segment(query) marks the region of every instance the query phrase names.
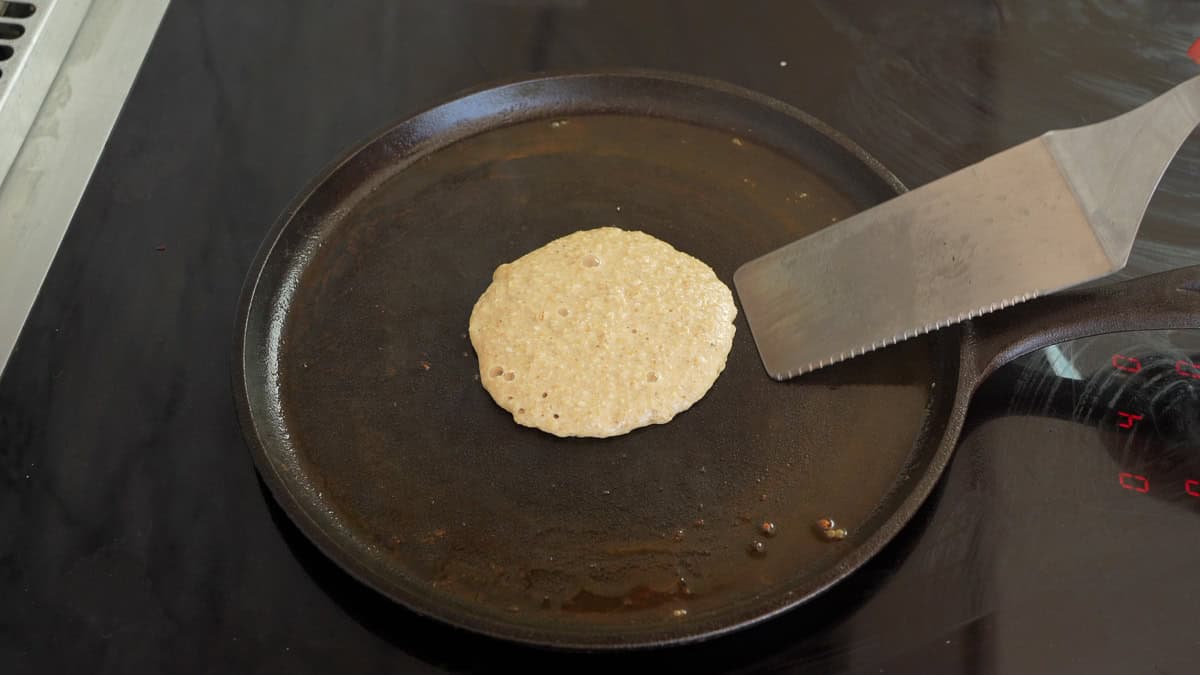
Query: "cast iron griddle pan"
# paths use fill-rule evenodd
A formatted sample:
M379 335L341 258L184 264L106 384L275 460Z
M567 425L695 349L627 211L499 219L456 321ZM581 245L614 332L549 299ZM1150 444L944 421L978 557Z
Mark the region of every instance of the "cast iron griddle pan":
M536 644L579 648L638 647L691 641L747 626L806 601L858 568L894 536L928 495L951 455L972 393L981 376L1008 358L1058 340L1102 331L1197 326L1197 295L1194 269L1088 294L1061 295L917 339L781 384L764 374L742 317L726 369L707 396L672 422L611 439L563 439L516 425L482 388L467 331L469 314L497 266L575 230L611 225L645 231L708 263L728 285L738 265L902 191L895 177L830 127L782 103L728 85L675 75L627 72L546 77L474 92L400 123L338 161L282 215L261 249L243 291L234 371L239 411L258 468L278 502L322 551L359 579L419 613L486 634ZM849 531L845 539L831 542L814 528L822 517Z

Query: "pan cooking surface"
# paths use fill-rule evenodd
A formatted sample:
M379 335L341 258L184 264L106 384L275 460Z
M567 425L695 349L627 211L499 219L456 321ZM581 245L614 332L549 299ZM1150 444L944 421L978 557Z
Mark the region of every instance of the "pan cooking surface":
M658 643L702 636L754 621L819 591L861 561L852 552L892 515L922 459L944 346L927 336L783 384L771 380L761 369L749 329L741 316L726 369L707 396L672 422L611 439L561 439L516 425L482 389L466 326L471 309L497 266L572 231L608 225L645 231L708 263L728 285L738 264L866 207L782 152L760 146L752 135L650 116L573 114L498 126L408 162L364 170L351 159L333 175L353 174L358 190L333 190L328 180L294 213L264 263L246 325L245 380L256 460L280 502L327 554L374 587L421 612L494 635L540 643L603 646ZM845 541L825 542L813 527L824 516L851 532Z

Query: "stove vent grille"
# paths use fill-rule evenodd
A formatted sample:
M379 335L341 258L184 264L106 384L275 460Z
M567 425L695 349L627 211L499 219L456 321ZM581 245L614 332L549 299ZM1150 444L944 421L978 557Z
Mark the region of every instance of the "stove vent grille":
M12 0L0 0L0 92L7 87L6 79L10 79L19 68L28 25L38 10L38 3Z
M94 0L0 0L0 131L0 184L4 180L75 38L84 17Z

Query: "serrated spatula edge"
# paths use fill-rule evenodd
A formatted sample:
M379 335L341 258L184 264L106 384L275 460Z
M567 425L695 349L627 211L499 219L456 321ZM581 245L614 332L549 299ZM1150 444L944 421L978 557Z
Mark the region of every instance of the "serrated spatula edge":
M781 372L771 372L772 377L780 381L815 371L855 357L965 321L1021 303L1028 301L1043 295L1043 291L1035 290L976 309L965 312L925 325L918 329L887 337L815 361L811 361L799 367Z

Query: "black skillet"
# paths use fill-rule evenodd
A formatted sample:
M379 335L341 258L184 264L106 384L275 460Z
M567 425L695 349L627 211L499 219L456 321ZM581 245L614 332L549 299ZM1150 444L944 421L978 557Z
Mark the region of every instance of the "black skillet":
M547 77L474 92L400 123L347 155L319 178L272 228L249 274L240 309L235 374L237 405L258 469L279 503L320 549L356 577L413 610L484 634L531 643L576 648L635 647L687 642L745 627L806 601L854 571L892 539L929 494L953 451L971 395L984 374L1021 353L1067 338L1117 330L1200 326L1196 268L1088 293L1055 296L895 346L785 383L772 381L761 369L749 330L741 318L726 370L706 397L672 422L611 439L561 439L516 425L483 391L466 331L470 311L496 266L571 231L609 225L646 231L707 262L728 284L737 265L904 190L898 180L858 147L824 124L780 102L729 85L675 75L628 72ZM849 536L828 541L813 524L831 517Z

